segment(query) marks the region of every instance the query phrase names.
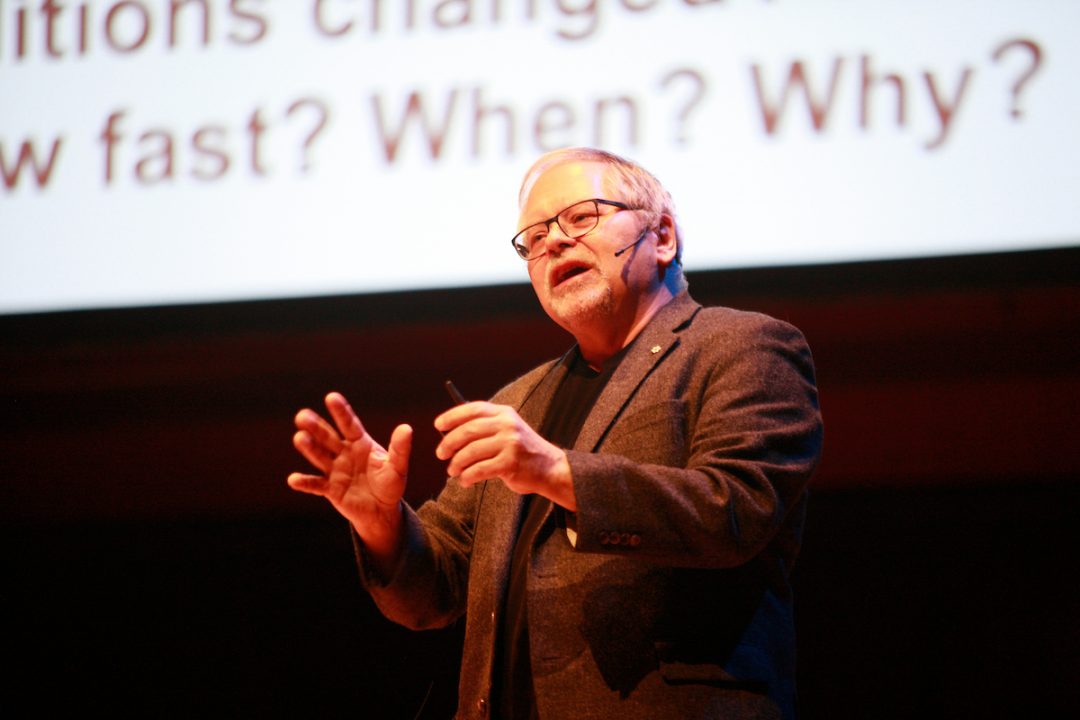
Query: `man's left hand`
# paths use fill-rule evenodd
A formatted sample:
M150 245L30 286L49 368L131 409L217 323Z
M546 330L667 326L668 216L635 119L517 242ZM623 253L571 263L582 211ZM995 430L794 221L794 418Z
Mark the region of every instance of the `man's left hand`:
M512 407L486 402L470 402L451 409L435 418L435 427L445 435L435 452L438 458L450 461L447 472L465 487L487 480L498 478L510 489L519 494L537 493L570 511L577 509L570 468L565 451L547 441L532 429Z

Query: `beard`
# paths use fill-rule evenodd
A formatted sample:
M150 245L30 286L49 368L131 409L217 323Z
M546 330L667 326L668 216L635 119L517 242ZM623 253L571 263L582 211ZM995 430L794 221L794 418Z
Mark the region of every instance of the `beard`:
M590 324L599 320L604 320L612 316L614 309L614 294L606 278L599 277L580 288L570 289L562 293L554 292L549 297L549 313L558 324L573 333L573 328L583 323Z

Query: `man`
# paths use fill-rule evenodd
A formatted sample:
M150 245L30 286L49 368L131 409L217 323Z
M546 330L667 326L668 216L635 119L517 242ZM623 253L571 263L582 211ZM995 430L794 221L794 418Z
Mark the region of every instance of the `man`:
M546 154L528 171L520 193L520 230L513 240L544 311L578 341L568 353L509 384L489 402L467 402L437 416L434 426L445 434L435 453L448 464L449 482L439 497L414 512L403 500L412 430L398 425L385 450L374 442L341 394L325 398L333 425L306 408L297 414L294 445L322 474L291 474L293 489L325 496L353 525L363 581L386 617L414 629L442 627L466 613L458 718L788 718L794 716L794 635L788 574L798 550L805 508L805 488L820 453L821 431L810 353L797 329L765 316L722 308L703 309L688 296L681 268L681 244L669 195L649 172L629 161L595 149L570 149Z

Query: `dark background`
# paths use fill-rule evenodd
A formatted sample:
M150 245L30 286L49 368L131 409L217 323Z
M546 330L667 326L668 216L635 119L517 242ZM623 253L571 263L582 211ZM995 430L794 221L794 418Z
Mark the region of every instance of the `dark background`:
M209 712L246 716L447 717L453 709L461 628L414 634L383 621L357 582L347 527L322 501L288 491L284 476L305 466L291 448L292 414L335 388L347 394L376 438L385 439L396 421L418 428L409 497L415 504L437 492L443 480L430 420L449 403L441 386L446 377L476 399L568 346L570 339L544 316L527 285L365 296L0 317L0 388L3 648L5 660L0 710L190 716ZM765 311L800 326L815 352L826 431L825 456L814 482L804 551L795 570L800 656L800 702L804 718L1021 717L1073 716L1080 708L1080 628L1075 580L1080 440L1074 417L1080 394L1080 250L1069 249L996 255L690 274L691 291L699 301Z

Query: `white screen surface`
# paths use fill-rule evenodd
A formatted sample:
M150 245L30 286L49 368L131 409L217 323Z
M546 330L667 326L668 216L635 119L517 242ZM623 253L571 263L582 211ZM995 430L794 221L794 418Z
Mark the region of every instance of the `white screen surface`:
M1080 243L1080 48L1080 4L1073 2L682 0L83 0L48 3L0 0L0 313L393 290L526 281L525 267L510 248L520 176L540 152L566 145L599 145L642 162L672 191L686 242L687 269L811 263L1052 247Z

